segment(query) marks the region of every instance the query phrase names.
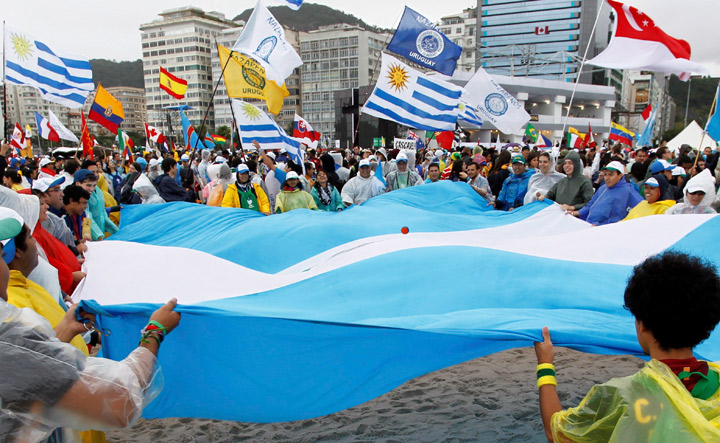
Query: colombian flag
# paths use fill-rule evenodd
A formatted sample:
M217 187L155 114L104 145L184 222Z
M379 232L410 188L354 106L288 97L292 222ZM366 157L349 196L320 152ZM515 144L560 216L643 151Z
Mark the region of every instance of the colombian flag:
M616 123L612 122L611 125L611 129L609 137L610 140L615 140L619 142L627 145L632 146L635 134L626 128Z
M188 87L187 81L175 76L160 66L160 79L159 84L160 88L176 99L183 99Z
M113 134L117 134L118 128L124 119L124 114L121 102L116 99L99 84L92 106L88 115L89 118L111 131Z

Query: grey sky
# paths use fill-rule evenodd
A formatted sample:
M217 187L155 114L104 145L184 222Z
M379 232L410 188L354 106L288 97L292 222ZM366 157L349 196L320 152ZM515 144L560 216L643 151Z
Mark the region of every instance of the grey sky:
M106 1L74 0L26 0L3 9L2 18L9 25L30 33L40 40L63 49L83 54L91 58L103 58L119 60L135 60L141 57L141 51L139 25L159 18L157 14L163 10L191 4L207 10L221 11L230 19L255 4L254 0L141 0ZM645 12L668 34L689 41L693 52L692 59L708 67L712 76L720 76L720 51L716 43L714 19L720 16L720 0L685 0L681 2L666 0L628 0L627 3ZM475 6L476 0L415 0L407 2L394 0L315 0L311 2L327 5L354 15L373 25L388 28L392 27L399 18L406 3L435 22L443 16L460 12L466 8Z

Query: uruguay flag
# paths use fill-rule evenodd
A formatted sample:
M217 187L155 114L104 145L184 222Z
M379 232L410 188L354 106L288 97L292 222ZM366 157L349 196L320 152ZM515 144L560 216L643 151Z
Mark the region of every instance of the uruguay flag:
M400 23L388 47L389 50L423 66L450 76L454 73L457 61L461 54L462 48L453 42L439 30L432 21L406 6Z
M49 120L47 119L37 112L35 112L36 119L36 123L38 130L38 132L42 138L56 142L60 142L60 138L57 132L50 124Z
M390 55L382 53L382 67L375 88L363 107L362 113L397 122L412 128L434 131L453 131L458 118L460 99L462 88L451 83L429 77L414 69Z
M144 411L145 418L194 417L256 422L289 421L321 416L366 402L418 376L471 359L539 341L543 325L551 328L554 344L592 353L641 355L632 315L622 307L624 288L633 267L648 256L670 249L689 252L720 266L720 249L716 247L720 224L719 215L658 215L597 227L563 213L559 206L547 201L529 204L510 212L488 210L486 201L465 184L448 181L393 191L338 213L297 210L268 217L253 211L180 203L125 206L120 231L105 241L90 243L84 266L87 276L73 295L75 301L96 298L114 317L99 316L99 325L112 331L102 344L105 356L119 361L138 345L138 333L156 307L177 296L182 317L179 327L164 340L159 356L166 387ZM720 329L694 350L712 362L720 359ZM146 263L192 263L193 272L179 272L171 266L137 267L139 257ZM133 290L106 283L118 275L133 275ZM457 263L464 263L462 278L448 280L445 276L457 274ZM623 238L608 249L607 238ZM482 282L469 292L466 282ZM647 236L647 232L663 232L663 236Z
M481 118L473 107L465 103L461 103L460 108L461 111L459 115L459 119L468 123L478 128L482 126L483 122L482 118Z
M29 34L4 25L4 33L5 79L11 84L32 86L39 90L44 99L71 108L82 108L88 95L94 88L92 77L92 70L88 58L84 56L51 48L46 44L37 40Z
M286 149L291 159L300 166L304 166L304 152L301 148L301 141L289 136L276 122L260 109L249 103L236 99L232 99L232 106L241 140L243 145L251 145L253 141L257 141L263 149L270 150Z

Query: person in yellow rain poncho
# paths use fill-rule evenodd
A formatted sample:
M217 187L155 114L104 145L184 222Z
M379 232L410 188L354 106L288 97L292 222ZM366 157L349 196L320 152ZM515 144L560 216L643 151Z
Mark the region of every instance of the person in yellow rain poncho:
M668 190L669 184L666 178L661 175L656 175L646 180L644 184L644 193L645 199L632 208L623 221L653 215L664 214L668 209L677 203L670 195Z
M538 363L537 371L541 414L548 442L707 442L720 440L720 366L694 358L693 348L708 338L720 320L720 279L714 266L684 253L669 251L648 259L634 268L624 294L625 307L635 316L638 343L651 360L636 374L595 385L577 407L563 410L557 393L554 361L554 351L548 328L543 329L543 342L535 344Z

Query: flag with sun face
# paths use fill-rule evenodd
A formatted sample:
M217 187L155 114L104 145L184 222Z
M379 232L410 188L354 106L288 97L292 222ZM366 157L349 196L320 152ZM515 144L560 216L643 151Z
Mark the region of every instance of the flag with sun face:
M391 56L383 53L382 58L382 68L374 90L363 108L362 113L397 122L412 128L433 131L441 131L454 130L457 119L460 111L459 107L462 88L445 81L429 77L403 63Z

